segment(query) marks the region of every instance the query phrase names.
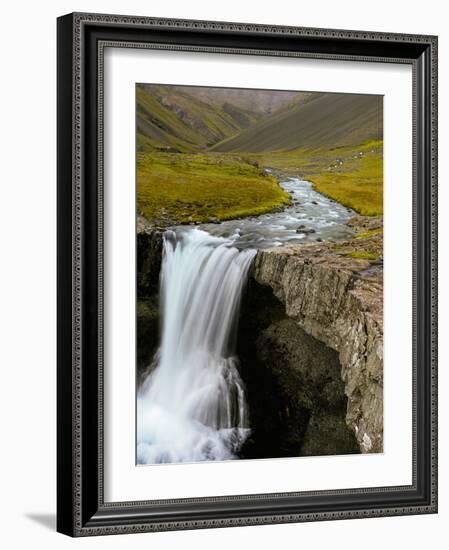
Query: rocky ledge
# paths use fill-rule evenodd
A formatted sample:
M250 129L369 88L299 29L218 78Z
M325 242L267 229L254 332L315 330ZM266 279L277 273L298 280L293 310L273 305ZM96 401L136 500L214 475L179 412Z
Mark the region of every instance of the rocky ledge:
M286 246L278 249L262 250L256 255L253 276L257 283L271 287L274 294L284 305L287 316L296 322L305 332L321 341L338 353L342 369L341 374L347 398L346 423L353 431L362 452L383 452L383 274L382 261L378 259L374 261L351 257L356 238L346 243L324 243ZM381 250L382 235L371 235L372 246Z

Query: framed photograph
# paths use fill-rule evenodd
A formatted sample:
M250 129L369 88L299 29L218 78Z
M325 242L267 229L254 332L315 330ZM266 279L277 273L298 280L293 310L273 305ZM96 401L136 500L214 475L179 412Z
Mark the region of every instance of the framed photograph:
M58 532L79 536L429 513L437 512L437 297L436 263L437 137L437 37L425 36L77 13L58 18Z

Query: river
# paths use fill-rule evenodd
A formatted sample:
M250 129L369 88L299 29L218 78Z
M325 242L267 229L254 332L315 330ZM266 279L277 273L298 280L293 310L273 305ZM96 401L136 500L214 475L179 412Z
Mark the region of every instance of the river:
M218 224L205 224L196 226L212 235L226 237L233 241L234 245L239 248L269 248L283 245L288 243L313 242L319 239L323 240L348 238L354 233L345 223L355 215L354 211L323 195L314 190L310 182L294 177L288 177L279 184L291 195L292 205L279 212L275 212L253 217L222 222ZM180 233L189 230L189 226L180 226L175 230Z

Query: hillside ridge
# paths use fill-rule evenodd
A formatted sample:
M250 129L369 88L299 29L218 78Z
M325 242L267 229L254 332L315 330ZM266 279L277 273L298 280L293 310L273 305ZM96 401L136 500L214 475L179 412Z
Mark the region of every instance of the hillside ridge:
M272 114L265 117L238 134L212 146L210 151L227 152L243 151L248 152L258 152L288 150L326 146L330 147L356 144L375 139L382 139L382 96L320 93L306 101L302 101L297 104L293 102L291 107L285 106Z

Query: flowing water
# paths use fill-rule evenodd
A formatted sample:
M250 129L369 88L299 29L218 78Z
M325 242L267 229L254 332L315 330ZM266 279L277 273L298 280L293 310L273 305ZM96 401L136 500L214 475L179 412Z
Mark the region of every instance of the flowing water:
M164 234L164 253L161 277L161 308L163 319L161 346L155 360L155 369L143 383L138 396L138 444L137 457L139 463L180 462L206 460L221 460L233 458L249 432L244 389L237 367L237 358L233 355L235 330L242 290L255 250L238 251L231 240L212 236L200 229L193 229L178 236L170 230Z
M292 205L279 212L275 212L255 217L227 221L217 224L206 224L198 226L213 235L231 238L239 249L249 247L260 249L284 245L289 243L312 242L317 240L342 239L350 237L353 233L346 223L348 219L355 215L354 211L327 197L315 191L311 183L300 179L291 177L280 184L291 195ZM177 231L185 231L186 227L180 226Z
M250 433L249 417L245 397L245 389L238 370L238 359L235 355L235 342L241 296L252 261L258 249L282 245L286 243L345 238L352 233L345 223L354 212L314 191L310 183L296 178L290 178L280 184L292 195L292 205L281 212L215 224L206 224L196 227L180 226L164 233L163 259L161 272L160 307L162 318L162 340L149 374L138 390L137 411L137 463L144 464L222 460L238 458L238 452Z

